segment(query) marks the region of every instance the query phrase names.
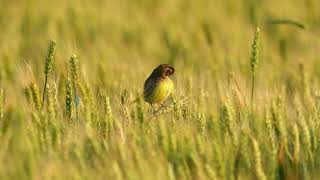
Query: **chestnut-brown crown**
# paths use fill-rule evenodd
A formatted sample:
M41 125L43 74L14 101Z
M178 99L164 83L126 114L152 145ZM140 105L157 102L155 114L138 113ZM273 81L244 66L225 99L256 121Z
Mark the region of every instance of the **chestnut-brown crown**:
M171 65L167 64L160 64L157 68L153 70L152 75L152 76L164 78L167 76L173 75L174 73L174 69Z

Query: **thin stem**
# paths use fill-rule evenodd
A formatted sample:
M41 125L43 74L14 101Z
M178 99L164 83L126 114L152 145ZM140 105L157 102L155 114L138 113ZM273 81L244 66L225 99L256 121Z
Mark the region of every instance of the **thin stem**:
M253 73L252 78L252 82L251 95L251 106L253 103L254 89L255 85L255 77Z
M74 83L74 97L76 112L76 120L78 123L79 118L78 120L78 107L79 105L77 99L77 92L76 83Z
M43 109L45 97L46 89L47 84L48 76L45 77L45 82L43 92L42 103L41 108Z

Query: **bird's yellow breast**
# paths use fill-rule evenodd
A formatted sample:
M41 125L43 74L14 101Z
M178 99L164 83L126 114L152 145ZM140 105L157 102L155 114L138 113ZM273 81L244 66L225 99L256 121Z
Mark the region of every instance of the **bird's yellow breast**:
M156 86L153 88L152 93L149 94L151 95L145 96L145 101L146 101L152 104L157 103L161 103L167 99L172 93L174 89L174 85L171 79L167 77L167 78L164 79L156 83Z

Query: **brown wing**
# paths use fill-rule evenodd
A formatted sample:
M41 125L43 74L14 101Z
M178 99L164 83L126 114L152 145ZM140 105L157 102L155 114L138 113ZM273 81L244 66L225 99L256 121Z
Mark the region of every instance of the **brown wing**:
M148 97L153 91L156 86L157 83L155 82L158 81L154 78L149 78L145 81L144 88L144 97Z

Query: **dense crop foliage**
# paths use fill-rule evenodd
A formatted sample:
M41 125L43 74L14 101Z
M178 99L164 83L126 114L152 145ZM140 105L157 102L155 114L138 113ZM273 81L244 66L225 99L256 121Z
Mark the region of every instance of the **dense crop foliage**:
M226 0L162 0L66 1L28 0L23 2L0 0L0 179L187 179L318 179L320 174L320 3L316 0L242 0L238 1ZM162 108L153 113L150 106L142 100L143 83L154 68L160 63L169 63L175 67L174 81L175 92Z

